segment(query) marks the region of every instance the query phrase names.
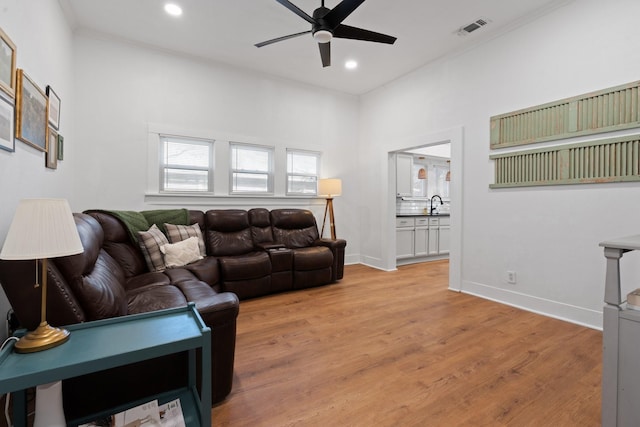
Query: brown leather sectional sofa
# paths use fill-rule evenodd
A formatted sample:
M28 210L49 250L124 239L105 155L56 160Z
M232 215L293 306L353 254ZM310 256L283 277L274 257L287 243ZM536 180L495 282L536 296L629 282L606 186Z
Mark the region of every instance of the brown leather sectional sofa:
M214 404L222 400L231 392L235 348L236 324L240 300L273 293L333 283L343 277L345 241L320 239L313 213L300 209L280 209L270 210L258 208L249 210L232 210L188 211L189 224L199 224L206 247L206 257L181 267L169 268L161 272L150 272L140 247L133 240L125 224L110 212L94 210L73 214L85 250L82 254L50 260L48 271L47 321L56 326L175 307L194 302L204 321L212 329L212 395ZM85 406L84 410L89 411L99 389L105 394L118 396L113 403L118 404L144 397L150 389L172 388L185 378L186 373L176 367L187 364L159 360L137 366L74 379L74 387L64 387L65 398ZM21 325L29 329L35 328L40 321L40 291L32 286L35 281L33 261L4 261L0 262L0 282ZM87 384L93 384L92 393L86 394Z

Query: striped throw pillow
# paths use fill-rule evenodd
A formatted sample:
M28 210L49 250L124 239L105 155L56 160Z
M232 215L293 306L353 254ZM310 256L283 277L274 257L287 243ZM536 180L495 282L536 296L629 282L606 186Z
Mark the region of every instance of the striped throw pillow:
M154 224L146 231L138 232L139 238L139 245L146 261L148 267L151 272L161 272L166 269L163 255L160 248L169 243L166 237L158 227Z

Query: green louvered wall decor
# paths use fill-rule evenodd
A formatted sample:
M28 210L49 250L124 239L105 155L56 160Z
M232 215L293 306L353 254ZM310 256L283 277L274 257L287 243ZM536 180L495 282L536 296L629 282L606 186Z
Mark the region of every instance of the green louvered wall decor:
M628 84L541 105L497 116L491 117L490 147L493 149L523 145L578 136L601 133L640 126L640 80Z
M490 159L495 160L495 184L491 184L489 188L496 188L555 185L640 181L640 135L636 134L624 137L605 139L538 149L491 155Z

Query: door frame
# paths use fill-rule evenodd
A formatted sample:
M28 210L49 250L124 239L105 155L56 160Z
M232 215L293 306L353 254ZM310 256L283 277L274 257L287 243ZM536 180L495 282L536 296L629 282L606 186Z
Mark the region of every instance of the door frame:
M462 291L462 272L463 216L463 187L464 127L458 127L443 130L432 134L421 135L400 141L396 144L397 148L388 152L388 177L389 187L387 205L387 226L388 234L386 240L391 243L387 246L386 256L387 260L386 265L396 270L396 258L395 254L396 242L395 226L396 204L396 181L395 154L399 152L408 151L418 148L446 143L451 143L451 178L450 183L451 217L451 233L449 263L449 289L456 291Z

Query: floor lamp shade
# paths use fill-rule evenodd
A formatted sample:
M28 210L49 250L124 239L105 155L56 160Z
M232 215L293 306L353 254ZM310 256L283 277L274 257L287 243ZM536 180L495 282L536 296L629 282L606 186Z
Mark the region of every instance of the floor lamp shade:
M318 195L322 197L330 198L340 196L342 192L342 184L341 179L330 178L332 179L320 179L318 186Z
M42 260L42 283L41 322L37 329L28 333L16 343L15 350L21 352L33 352L47 349L60 344L68 338L69 332L49 326L46 321L46 299L47 259L81 253L83 249L71 210L67 201L63 199L25 199L19 203L0 254L0 259L11 260Z

